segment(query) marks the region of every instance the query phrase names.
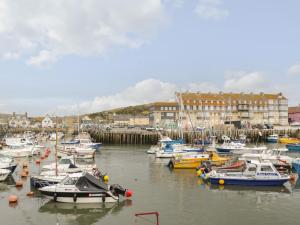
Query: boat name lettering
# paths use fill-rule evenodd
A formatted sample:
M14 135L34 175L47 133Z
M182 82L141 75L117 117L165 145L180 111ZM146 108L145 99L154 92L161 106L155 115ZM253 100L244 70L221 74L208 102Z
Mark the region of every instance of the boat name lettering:
M278 174L276 173L270 173L264 172L260 172L258 173L257 174L257 175L270 176L278 176Z

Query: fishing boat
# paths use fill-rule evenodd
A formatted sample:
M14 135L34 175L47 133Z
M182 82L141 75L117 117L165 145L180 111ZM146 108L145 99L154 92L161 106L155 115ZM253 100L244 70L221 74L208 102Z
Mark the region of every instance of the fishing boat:
M177 140L172 140L171 138L167 137L162 137L159 141L157 145L153 146L151 146L149 150L146 152L149 154L154 154L162 149L166 147L166 145L170 145L169 146L177 144L184 144L184 140L181 139Z
M95 150L99 150L102 145L102 143L95 143L91 141L91 139L86 138L84 139L78 139L67 141L62 141L61 143L62 145L73 146L77 146L83 148L91 148Z
M207 154L195 154L191 155L180 155L170 160L168 164L168 167L172 169L196 169L203 161L207 161L209 159L209 155Z
M289 151L300 151L300 143L296 144L287 144L286 146Z
M300 158L297 158L293 160L292 165L294 169L295 169L298 174L300 174Z
M17 166L17 163L15 163L13 158L12 157L4 156L5 155L0 155L0 169L6 169L11 171L11 173L15 173L14 172Z
M283 175L279 173L271 162L262 162L255 160L246 161L246 165L244 170L240 172L224 172L222 171L218 172L214 169L209 175L209 181L213 184L238 185L251 186L280 186L289 181L290 177L289 175Z
M10 170L6 169L0 169L0 181L5 181L11 172Z
M267 142L272 143L277 143L279 138L278 134L272 134L267 137Z
M298 138L284 137L280 138L279 139L279 143L288 144L295 144L300 143L300 139Z
M95 150L91 148L85 148L73 146L60 146L60 149L59 147L57 155L58 157L69 156L73 156L77 159L93 159L95 156Z
M94 203L115 202L119 201L119 197L122 196L131 197L132 192L127 190L123 188L119 185L109 185L99 179L96 178L88 173L84 173L80 176L76 175L75 176L71 175L68 176L58 184L40 188L39 190L45 197L53 200L57 202L70 203Z

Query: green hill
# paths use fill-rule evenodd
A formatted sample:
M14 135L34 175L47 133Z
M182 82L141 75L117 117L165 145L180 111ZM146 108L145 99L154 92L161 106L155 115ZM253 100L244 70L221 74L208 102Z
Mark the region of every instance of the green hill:
M92 119L96 118L97 117L106 118L108 114L117 114L117 115L121 114L138 115L142 115L146 116L149 114L149 110L150 104L145 104L143 105L131 106L120 108L109 110L104 111L95 113L88 114L88 116Z

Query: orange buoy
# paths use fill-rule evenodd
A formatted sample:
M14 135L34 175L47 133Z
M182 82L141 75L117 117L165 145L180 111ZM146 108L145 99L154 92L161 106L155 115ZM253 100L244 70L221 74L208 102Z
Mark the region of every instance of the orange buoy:
M24 170L23 168L23 173L26 173L27 176L29 174L29 170L25 168Z
M23 171L21 174L22 179L23 178L25 178L29 175L27 173Z
M18 199L19 198L15 195L10 195L8 198L8 200L10 204L13 203L17 203Z
M40 160L36 160L36 164L40 164L42 162Z
M16 181L16 187L23 187L23 182L21 181Z
M28 196L33 196L34 194L35 193L31 191L26 194Z

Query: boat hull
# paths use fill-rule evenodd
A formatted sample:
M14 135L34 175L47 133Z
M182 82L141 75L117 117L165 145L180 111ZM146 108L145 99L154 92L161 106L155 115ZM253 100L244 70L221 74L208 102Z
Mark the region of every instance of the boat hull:
M277 143L278 141L278 139L271 138L267 138L267 142L270 143Z
M290 144L286 145L287 149L290 151L300 151L300 144Z
M280 143L287 144L295 144L300 143L300 139L296 138L280 138L279 141Z
M57 202L68 203L105 203L103 202L112 203L116 202L120 199L116 196L111 196L104 192L98 192L94 193L86 192L53 192L45 191L40 189L40 192L47 198L53 200Z
M219 184L220 180L222 180L224 181L224 185L232 185L249 186L281 186L289 180L288 178L286 179L242 179L224 178L209 178L211 184Z

